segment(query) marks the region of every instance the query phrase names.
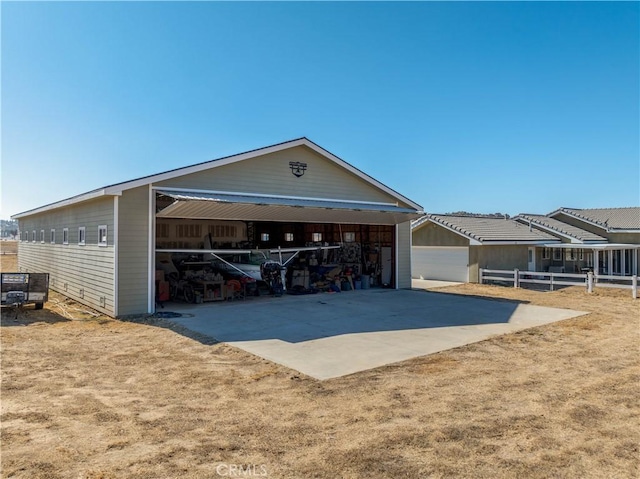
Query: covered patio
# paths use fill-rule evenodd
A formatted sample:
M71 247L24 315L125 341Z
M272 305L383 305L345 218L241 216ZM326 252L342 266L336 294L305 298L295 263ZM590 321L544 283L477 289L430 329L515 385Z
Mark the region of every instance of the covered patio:
M542 246L543 250L542 257L548 256L549 264L545 267L548 272L574 273L592 271L597 275L624 276L638 276L638 252L640 245L634 244L622 244L604 243L584 244L564 243L562 244L546 244Z

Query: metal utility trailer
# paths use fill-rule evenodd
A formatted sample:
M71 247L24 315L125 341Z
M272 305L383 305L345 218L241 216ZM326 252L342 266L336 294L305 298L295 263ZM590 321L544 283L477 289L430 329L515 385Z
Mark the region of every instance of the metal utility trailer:
M44 303L48 300L49 278L49 273L0 273L1 297L1 304L4 305L18 307L27 304L34 304L36 309L43 309Z

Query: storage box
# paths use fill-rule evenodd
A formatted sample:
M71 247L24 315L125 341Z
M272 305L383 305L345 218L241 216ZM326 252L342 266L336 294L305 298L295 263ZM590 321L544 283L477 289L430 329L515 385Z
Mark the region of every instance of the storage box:
M165 301L169 301L170 299L170 287L169 282L163 281L159 281L158 286L158 300L163 302Z

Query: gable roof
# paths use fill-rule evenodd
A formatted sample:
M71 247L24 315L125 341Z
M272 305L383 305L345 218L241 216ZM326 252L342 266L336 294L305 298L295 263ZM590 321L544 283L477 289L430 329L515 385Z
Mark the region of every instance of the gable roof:
M531 224L540 229L569 239L574 243L597 242L607 242L607 239L598 235L547 216L530 214L521 214L514 218L515 220L525 224Z
M547 216L554 217L560 214L565 214L603 229L607 232L640 232L640 207L610 208L586 209L579 209L562 207Z
M112 196L121 195L123 191L214 168L223 166L264 155L300 146L306 146L328 160L333 162L370 184L388 194L400 202L404 203L419 211L424 210L421 206L326 150L305 137L300 138L245 152L163 172L103 187L63 200L13 215L15 219L86 201L103 196Z
M504 219L492 217L464 216L428 214L412 223L412 229L416 229L428 222L432 222L470 239L473 244L539 244L553 242L559 242L558 238L552 235L536 229L531 229L523 224L511 219Z

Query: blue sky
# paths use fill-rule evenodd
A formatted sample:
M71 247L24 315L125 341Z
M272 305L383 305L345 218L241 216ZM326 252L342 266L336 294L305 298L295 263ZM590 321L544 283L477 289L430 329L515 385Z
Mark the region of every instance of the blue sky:
M190 2L71 2L1 2L2 131L2 218L106 185L305 136L433 212L470 211L481 213L546 213L560 207L611 207L640 205L640 11L638 2L353 2Z

